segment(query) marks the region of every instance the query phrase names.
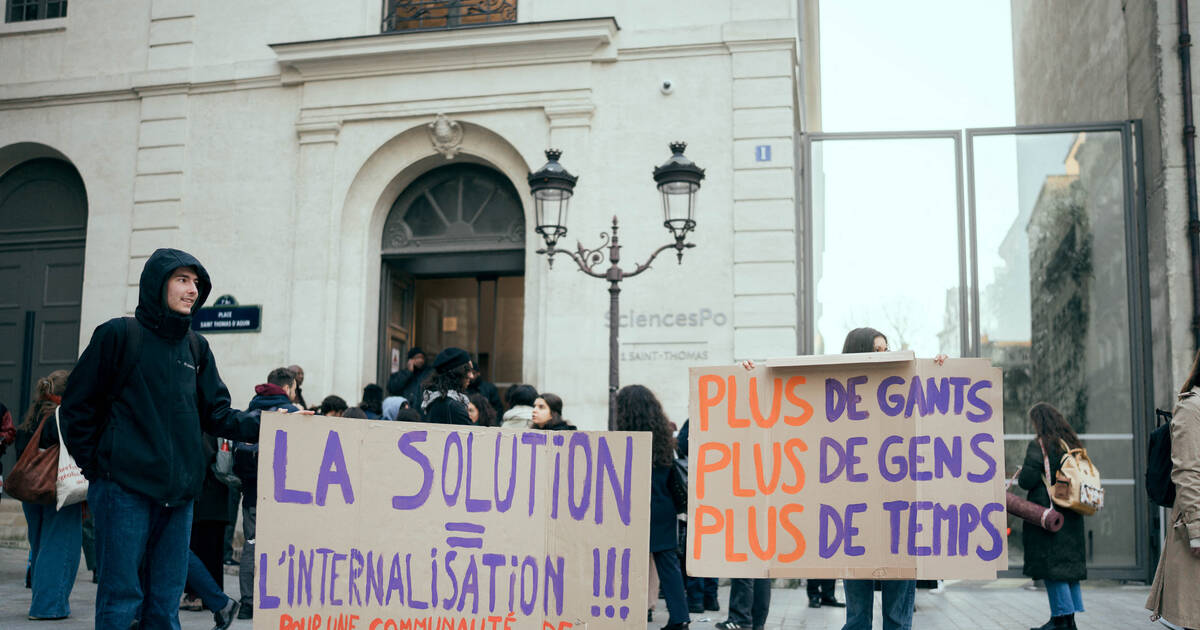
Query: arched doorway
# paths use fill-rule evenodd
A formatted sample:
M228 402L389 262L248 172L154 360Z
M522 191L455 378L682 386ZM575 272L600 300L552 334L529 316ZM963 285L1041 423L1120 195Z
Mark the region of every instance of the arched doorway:
M20 163L0 176L0 400L11 409L16 421L28 406L37 378L57 369L70 369L76 361L80 334L80 317L87 214L87 199L83 181L74 167L65 161L51 158L37 158Z
M432 169L418 177L396 197L384 225L381 250L383 261L378 376L382 385L393 371L403 368L409 348L420 347L432 356L443 348L454 346L469 350L486 378L501 388L522 380L524 305L524 215L520 198L511 181L494 169L480 164L458 163Z

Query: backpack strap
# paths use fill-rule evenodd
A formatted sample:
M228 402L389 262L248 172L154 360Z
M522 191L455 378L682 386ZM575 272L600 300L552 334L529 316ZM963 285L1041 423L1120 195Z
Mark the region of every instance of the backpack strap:
M197 367L196 372L198 376L203 366L202 362L206 357L202 348L200 335L193 330L189 329L187 333L187 338L193 359Z
M133 370L139 360L142 337L141 327L134 317L124 317L123 320L125 333L122 348L121 355L118 360L118 369L116 378L108 393L109 405L115 400L131 376Z

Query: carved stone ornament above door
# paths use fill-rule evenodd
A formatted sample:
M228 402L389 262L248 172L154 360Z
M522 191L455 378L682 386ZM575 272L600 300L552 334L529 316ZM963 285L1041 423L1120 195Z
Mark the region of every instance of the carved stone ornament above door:
M462 126L456 121L450 120L443 114L439 113L434 121L427 126L432 146L437 152L447 159L453 159L459 151L462 143L464 132Z

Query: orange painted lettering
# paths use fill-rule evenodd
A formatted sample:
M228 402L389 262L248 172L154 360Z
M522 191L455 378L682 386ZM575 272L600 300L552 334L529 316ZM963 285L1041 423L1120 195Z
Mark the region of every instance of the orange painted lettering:
M727 420L728 426L732 428L746 428L750 426L750 420L747 418L736 418L737 387L735 376L728 376L728 391Z
M701 431L707 431L709 424L709 410L717 405L724 399L725 393L725 387L724 382L718 375L701 375L698 381L699 399L699 418ZM716 391L713 395L709 395L709 385L716 385Z
M750 497L755 495L753 490L741 488L740 459L741 442L734 442L732 445L732 492L734 496L745 497Z
M748 558L746 553L734 553L734 512L731 508L724 511L726 524L725 531L725 560L728 562L746 562Z
M770 482L768 484L764 479L765 466L763 464L762 443L754 443L754 459L757 479L758 489L761 494L769 495L774 492L780 478L782 461L781 446L779 442L772 442L772 461Z
M723 524L721 513L716 508L706 505L698 505L695 511L695 531L693 535L694 544L693 547L693 558L698 560L701 556L702 539L706 534L715 534L721 531ZM712 516L715 520L710 526L704 523L704 515Z
M722 469L729 464L731 455L728 446L719 442L708 442L700 445L698 449L696 472L696 487L697 499L701 500L705 499L706 475ZM715 463L711 463L706 460L706 454L709 450L719 452L719 457Z
M766 548L761 547L758 531L757 510L752 505L749 509L749 537L751 549L758 558L764 560L769 560L775 555L776 543L776 531L777 515L775 506L769 506L767 512L766 526L767 532L767 543Z
M785 395L789 403L801 409L801 415L797 416L784 416L784 423L790 426L802 426L813 416L813 409L810 403L806 400L802 398L795 392L795 388L806 383L805 376L793 376L788 379L785 389Z
M760 428L772 428L778 420L782 401L782 380L777 378L773 380L771 407L770 413L766 417L762 416L759 400L757 381L756 377L751 377L749 387L749 403L752 416Z
M805 539L802 533L788 517L793 513L799 513L803 512L803 506L798 504L788 504L783 507L779 515L781 525L792 537L795 544L795 548L791 553L780 555L779 562L786 563L792 562L804 556L806 549Z
M796 452L803 452L807 451L807 445L803 440L796 438L792 438L785 443L783 448L786 456L794 469L795 479L794 484L786 484L781 488L783 492L790 494L794 494L803 489L805 482L805 474L803 466Z

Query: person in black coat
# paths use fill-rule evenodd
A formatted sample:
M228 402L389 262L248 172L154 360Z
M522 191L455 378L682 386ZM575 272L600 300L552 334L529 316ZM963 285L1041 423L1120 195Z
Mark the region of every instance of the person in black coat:
M407 354L406 367L396 372L393 376L396 380L398 395L403 396L410 404L415 406L423 400L423 385L434 373L433 367L428 364L425 352L419 347L413 347Z
M240 599L237 613L239 619L253 619L254 604L253 599L256 569L255 556L258 455L258 444L236 443L233 454L233 471L241 482L242 499L241 504L244 543L241 556L242 560L239 570ZM294 402L298 387L294 372L289 367L273 369L267 376L267 381L254 387L255 395L248 404L247 410L295 412L303 408ZM220 585L222 580L217 579L216 583ZM205 558L197 552L198 557Z
M469 354L462 349L451 347L440 352L434 362L434 375L424 388L421 407L425 422L443 424L472 425L467 408L469 400L465 392L472 368Z
M657 397L647 388L641 385L630 385L621 389L616 395L616 415L614 431L648 431L652 433L652 474L650 482L650 516L649 547L666 601L669 613L668 623L662 630L681 630L687 628L690 620L683 578L676 549L678 542L677 515L668 484L674 465L674 442L668 420Z
M95 618L97 627L128 628L140 609L142 628L178 626L178 602L184 586L193 501L202 491L207 465L202 433L245 442L258 442L259 414L233 410L229 393L219 374L212 351L204 337L189 335L193 313L202 307L213 287L208 273L195 257L175 249L157 249L146 262L140 278L139 301L133 322L117 317L97 327L71 374L61 404L63 440L90 483L87 500L95 521L99 582ZM123 365L133 365L127 381L115 383ZM139 587L139 569L149 576L144 587Z
M1051 619L1037 630L1063 630L1076 628L1074 614L1083 610L1079 581L1087 578L1083 516L1075 511L1059 507L1055 509L1063 515L1063 527L1056 533L1025 523L1022 528L1022 540L1024 547L1024 575L1044 581L1051 610ZM1082 448L1081 441L1060 412L1048 403L1039 402L1030 409L1029 416L1036 437L1028 446L1023 464L1018 476L1018 485L1028 491L1028 500L1044 507L1053 507L1046 485L1046 468L1049 467L1049 481L1056 478L1063 452L1060 442L1065 442L1069 448Z

